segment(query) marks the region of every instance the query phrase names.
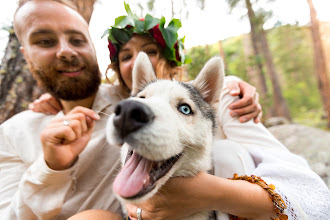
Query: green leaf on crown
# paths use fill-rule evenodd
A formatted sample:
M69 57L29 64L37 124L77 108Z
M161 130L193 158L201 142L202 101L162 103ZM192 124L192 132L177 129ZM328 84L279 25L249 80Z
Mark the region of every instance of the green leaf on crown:
M159 23L160 19L156 18L154 18L149 14L148 13L145 17L145 30L149 30L154 27Z

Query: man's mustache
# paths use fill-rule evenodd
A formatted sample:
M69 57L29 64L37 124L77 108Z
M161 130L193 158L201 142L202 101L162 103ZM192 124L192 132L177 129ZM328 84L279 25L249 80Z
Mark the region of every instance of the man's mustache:
M75 67L79 66L81 62L80 61L78 58L74 58L70 60L59 60L57 64L56 65L57 69L59 67Z

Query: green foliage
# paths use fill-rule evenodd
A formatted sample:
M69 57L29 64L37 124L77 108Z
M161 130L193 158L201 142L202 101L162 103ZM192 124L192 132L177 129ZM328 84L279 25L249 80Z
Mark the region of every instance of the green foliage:
M165 27L166 22L165 17L159 19L152 16L148 14L142 19L132 12L129 5L124 2L124 6L127 13L127 15L117 17L115 20L115 24L105 31L102 37L107 36L109 44L110 56L111 61L118 59L118 53L123 45L124 45L131 39L134 34L148 35L154 38L156 42L160 44L162 48L162 54L165 59L171 61L179 66L189 61L183 53L183 46L184 38L179 39L177 31L181 28L181 20L173 18L167 26Z
M309 30L304 27L300 27L293 25L286 25L274 29L269 32L268 38L274 59L274 63L279 73L281 73L281 85L284 97L287 99L290 111L294 117L301 112L302 107L306 108L308 112L313 109L318 109L322 108L321 100L314 71L313 60L312 42Z
M195 79L195 78L198 74L204 65L211 57L216 56L220 53L219 52L217 45L215 44L216 45L208 46L202 46L194 47L188 50L187 49L187 54L191 59L193 61L188 64L186 64L186 66L188 73L188 77L190 80Z
M309 29L305 27L301 27L294 25L286 25L275 28L268 31L267 36L270 47L273 57L274 64L279 74L279 78L282 91L284 97L287 101L294 122L321 128L326 128L326 121L321 119L324 114L321 100L314 71L313 60L313 54L312 41ZM246 73L249 65L255 65L257 57L246 57L243 48L243 36L237 36L222 41L222 46L225 54L226 70L227 75L235 75L250 83L250 80ZM187 53L192 57L192 62L186 66L189 74L190 79L194 79L207 60L211 57L219 54L219 45L217 43L212 45L195 47L188 50ZM260 101L266 114L273 104L272 95L269 91L266 99ZM271 84L270 80L266 75L267 85L271 92Z
M8 34L14 34L15 32L13 28L13 26L8 26L6 25L0 28L0 29L4 30L8 32L10 33Z
M246 81L248 80L246 72L247 66L246 67L245 57L244 50L243 52L242 36L237 36L239 37L235 37L227 39L222 42L223 48L225 54L226 70L226 75L234 75Z
M293 120L294 123L302 124L307 126L314 127L330 131L328 128L327 130L327 121L323 118L325 114L325 112L321 109L323 108L308 110L306 107L302 106L299 111L299 112Z

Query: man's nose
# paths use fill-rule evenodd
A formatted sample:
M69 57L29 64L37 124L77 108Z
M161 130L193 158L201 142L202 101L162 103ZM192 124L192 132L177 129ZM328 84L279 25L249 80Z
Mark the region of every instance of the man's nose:
M64 60L69 62L76 58L77 54L77 53L74 48L67 40L63 39L59 41L59 48L57 54L58 59Z

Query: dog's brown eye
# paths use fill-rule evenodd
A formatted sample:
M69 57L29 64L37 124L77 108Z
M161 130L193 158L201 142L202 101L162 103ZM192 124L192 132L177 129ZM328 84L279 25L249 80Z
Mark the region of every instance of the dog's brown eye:
M137 98L145 99L145 96L140 96Z
M182 113L186 115L191 115L193 113L190 106L187 104L182 104L178 106L178 110Z

